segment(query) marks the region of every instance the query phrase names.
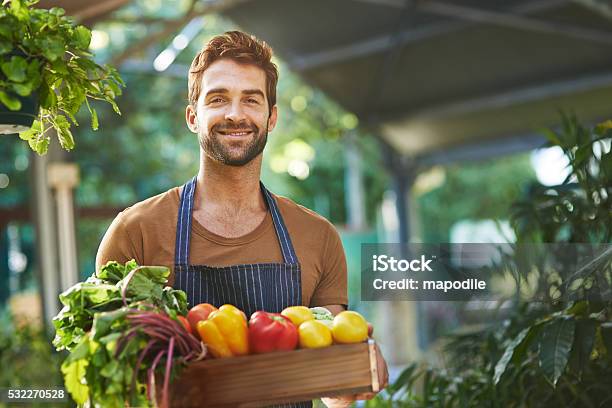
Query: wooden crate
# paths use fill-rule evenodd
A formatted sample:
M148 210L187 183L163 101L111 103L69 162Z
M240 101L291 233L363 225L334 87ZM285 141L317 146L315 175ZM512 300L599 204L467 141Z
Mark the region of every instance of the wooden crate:
M368 343L345 345L335 345L321 349L305 349L229 358L208 360L191 364L171 385L171 407L260 407L268 405L304 401L322 397L379 391L379 386L374 347L374 343L371 339Z

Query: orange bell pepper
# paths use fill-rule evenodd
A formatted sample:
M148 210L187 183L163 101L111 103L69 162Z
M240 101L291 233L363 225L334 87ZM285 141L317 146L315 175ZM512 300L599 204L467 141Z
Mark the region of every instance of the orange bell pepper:
M197 330L201 338L213 356L220 358L244 355L249 354L248 333L247 323L243 312L234 306L230 305L223 305L216 311L211 312L208 319L197 323Z

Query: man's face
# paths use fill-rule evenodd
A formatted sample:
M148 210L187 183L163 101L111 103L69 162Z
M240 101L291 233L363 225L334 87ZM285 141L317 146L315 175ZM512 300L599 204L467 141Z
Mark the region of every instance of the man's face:
M210 65L203 74L200 94L195 113L192 106L187 106L187 122L190 129L198 134L200 145L205 153L214 160L233 166L242 166L250 162L262 152L266 144L268 131L272 130L276 123L276 105L269 111L266 93L266 76L262 69L253 65L240 64L228 59L221 59Z

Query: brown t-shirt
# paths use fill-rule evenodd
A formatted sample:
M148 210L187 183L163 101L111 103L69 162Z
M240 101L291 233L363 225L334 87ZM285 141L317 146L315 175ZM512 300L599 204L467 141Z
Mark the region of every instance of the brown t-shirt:
M339 235L331 223L321 216L285 197L273 195L286 225L301 267L302 304L310 307L337 304L347 305L347 269L345 255ZM163 193L133 205L120 213L111 224L102 241L97 254L96 269L110 261L125 262L134 258L139 265L162 265L174 269L175 239L178 209L180 200L179 188L175 187ZM283 262L280 246L269 211L262 223L249 233L237 238L226 238L209 231L193 218L189 264L224 266L249 263ZM175 280L172 272L169 281L170 286Z

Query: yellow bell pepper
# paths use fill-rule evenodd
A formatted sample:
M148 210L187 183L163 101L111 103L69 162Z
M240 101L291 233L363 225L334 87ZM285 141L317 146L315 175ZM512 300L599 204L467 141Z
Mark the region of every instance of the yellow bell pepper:
M284 309L280 314L290 319L295 326L298 327L304 322L309 320L313 320L314 316L312 312L308 307L302 306L292 306Z
M206 345L208 349L215 357L219 358L245 355L249 353L248 340L248 329L244 313L234 306L230 305L223 305L217 311L213 311L209 316L207 320L201 321L197 323L197 329L201 339Z

